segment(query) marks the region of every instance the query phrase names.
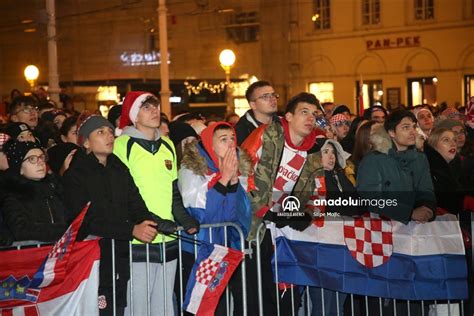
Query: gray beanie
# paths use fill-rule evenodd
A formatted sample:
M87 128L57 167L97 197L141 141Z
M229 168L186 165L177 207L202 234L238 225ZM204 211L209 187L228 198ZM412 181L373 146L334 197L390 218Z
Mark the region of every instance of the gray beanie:
M434 128L436 129L445 128L451 130L453 127L458 126L465 128L463 122L453 119L446 119L442 120L437 123Z
M113 132L114 128L113 125L106 119L103 117L99 115L91 115L82 122L78 129L78 143L81 147L82 146L85 140L89 137L90 133L97 129L105 126L110 128Z

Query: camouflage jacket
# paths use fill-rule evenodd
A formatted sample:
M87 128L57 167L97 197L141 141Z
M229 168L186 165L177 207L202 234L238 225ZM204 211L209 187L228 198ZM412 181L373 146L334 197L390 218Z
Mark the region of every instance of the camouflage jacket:
M279 121L275 121L269 125L263 125L258 128L246 139L241 148L249 154L255 166L254 179L255 188L249 192L249 195L252 207L252 222L248 240L255 239L258 228L262 222L262 218L258 214L260 210L269 209L272 204L273 185L276 178L284 148L285 142L283 127ZM303 212L307 203L315 188L315 178L324 176L324 170L321 163L321 156L317 153L307 154L307 158L292 193L300 201L300 208ZM256 155L261 146L261 156L258 160Z

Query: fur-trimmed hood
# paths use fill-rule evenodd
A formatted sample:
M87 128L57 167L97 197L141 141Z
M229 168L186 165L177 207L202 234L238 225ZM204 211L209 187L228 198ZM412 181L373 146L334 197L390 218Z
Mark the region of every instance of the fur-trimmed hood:
M388 154L389 150L393 147L393 144L391 139L389 135L382 124L374 127L374 132L369 138L369 140L373 146L373 151L377 151L381 153Z
M208 174L208 162L211 159L202 155L201 152L205 152L202 146L197 140L189 143L184 146L183 154L183 158L181 162L181 166L189 169L199 176L203 176ZM238 154L239 156L239 171L241 175L246 176L250 175L252 171L251 160L249 155L243 150L239 150Z

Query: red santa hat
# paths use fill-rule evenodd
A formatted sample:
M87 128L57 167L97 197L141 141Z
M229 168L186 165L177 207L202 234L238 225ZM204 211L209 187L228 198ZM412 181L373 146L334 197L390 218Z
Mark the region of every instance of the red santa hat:
M131 91L133 92L128 92L124 100L122 107L121 117L120 119L119 128L122 129L127 126L133 124L134 126L140 107L147 98L154 95L148 92L140 91Z

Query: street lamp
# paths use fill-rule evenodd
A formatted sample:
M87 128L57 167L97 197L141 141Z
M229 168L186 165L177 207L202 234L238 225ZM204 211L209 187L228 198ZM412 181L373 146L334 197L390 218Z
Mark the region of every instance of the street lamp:
M219 57L219 60L222 68L224 69L226 77L226 86L227 84L226 90L227 112L229 113L233 112L234 109L232 99L232 91L230 77L230 71L235 62L236 58L236 57L233 51L229 49L225 49L220 53Z
M35 86L35 82L39 76L39 69L34 65L28 65L24 70L24 75L26 79L30 85L32 92Z

